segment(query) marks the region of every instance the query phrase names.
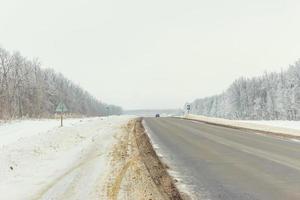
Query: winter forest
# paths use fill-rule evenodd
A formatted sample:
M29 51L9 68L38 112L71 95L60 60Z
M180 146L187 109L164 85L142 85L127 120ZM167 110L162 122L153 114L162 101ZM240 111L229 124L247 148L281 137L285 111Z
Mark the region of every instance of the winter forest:
M89 94L89 93L73 83L61 74L57 73L50 69L42 69L40 63L36 60L29 60L17 53L11 53L0 47L0 119L4 119L26 117L51 117L55 113L55 109L59 102L64 102L71 114L75 114L89 116L95 116L113 114L121 114L122 110L120 107L106 104L99 101Z
M232 119L279 120L300 120L300 60L295 63L296 64L290 66L287 70L280 73L266 73L262 76L253 78L240 78L232 83L230 87L226 91L219 95L198 99L191 103L191 113L194 114Z

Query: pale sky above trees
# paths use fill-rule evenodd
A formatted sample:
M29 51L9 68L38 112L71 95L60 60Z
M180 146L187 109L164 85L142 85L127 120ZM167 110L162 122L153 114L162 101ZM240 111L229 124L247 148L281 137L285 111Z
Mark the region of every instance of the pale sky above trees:
M131 0L126 1L118 0L111 1L89 0L1 0L0 25L0 45L9 51L18 50L24 56L31 58L38 57L42 63L43 67L50 67L63 74L101 100L112 104L121 105L126 109L145 108L176 108L181 107L188 101L220 93L226 90L233 81L241 76L251 77L262 74L266 71L279 71L298 60L300 49L300 1L296 0L213 0L209 1L203 0L186 1L170 0L166 1L156 0L151 1Z

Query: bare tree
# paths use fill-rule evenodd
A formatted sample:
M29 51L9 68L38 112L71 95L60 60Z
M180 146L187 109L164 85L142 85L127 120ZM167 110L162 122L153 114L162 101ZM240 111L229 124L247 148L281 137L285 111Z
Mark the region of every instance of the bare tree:
M106 108L108 107L110 111L110 114L121 114L122 110L120 107L105 104L95 98L86 91L76 85L59 73L57 73L50 69L41 70L41 64L37 59L29 60L21 56L22 55L18 52L11 54L3 48L0 48L0 118L14 118L27 116L28 117L45 117L53 114L58 103L62 101L67 105L71 113L92 116L107 115Z

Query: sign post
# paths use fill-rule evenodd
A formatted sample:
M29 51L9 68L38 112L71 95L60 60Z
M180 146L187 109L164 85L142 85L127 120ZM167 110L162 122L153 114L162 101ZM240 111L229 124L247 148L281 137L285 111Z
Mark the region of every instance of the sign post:
M187 112L189 115L190 108L191 110L190 104L187 104Z
M63 127L63 116L64 112L67 112L68 110L64 103L62 102L60 102L57 107L56 110L56 112L61 114L61 127Z
M110 114L109 106L106 107L107 112L107 116L111 115Z

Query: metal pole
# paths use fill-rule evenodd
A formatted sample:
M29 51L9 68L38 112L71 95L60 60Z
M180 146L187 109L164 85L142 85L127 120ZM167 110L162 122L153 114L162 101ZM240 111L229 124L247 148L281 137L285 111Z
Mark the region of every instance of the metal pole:
M109 114L109 107L106 107L107 113L106 112L107 116L109 116L110 112Z
M63 127L63 112L61 112L61 127Z

